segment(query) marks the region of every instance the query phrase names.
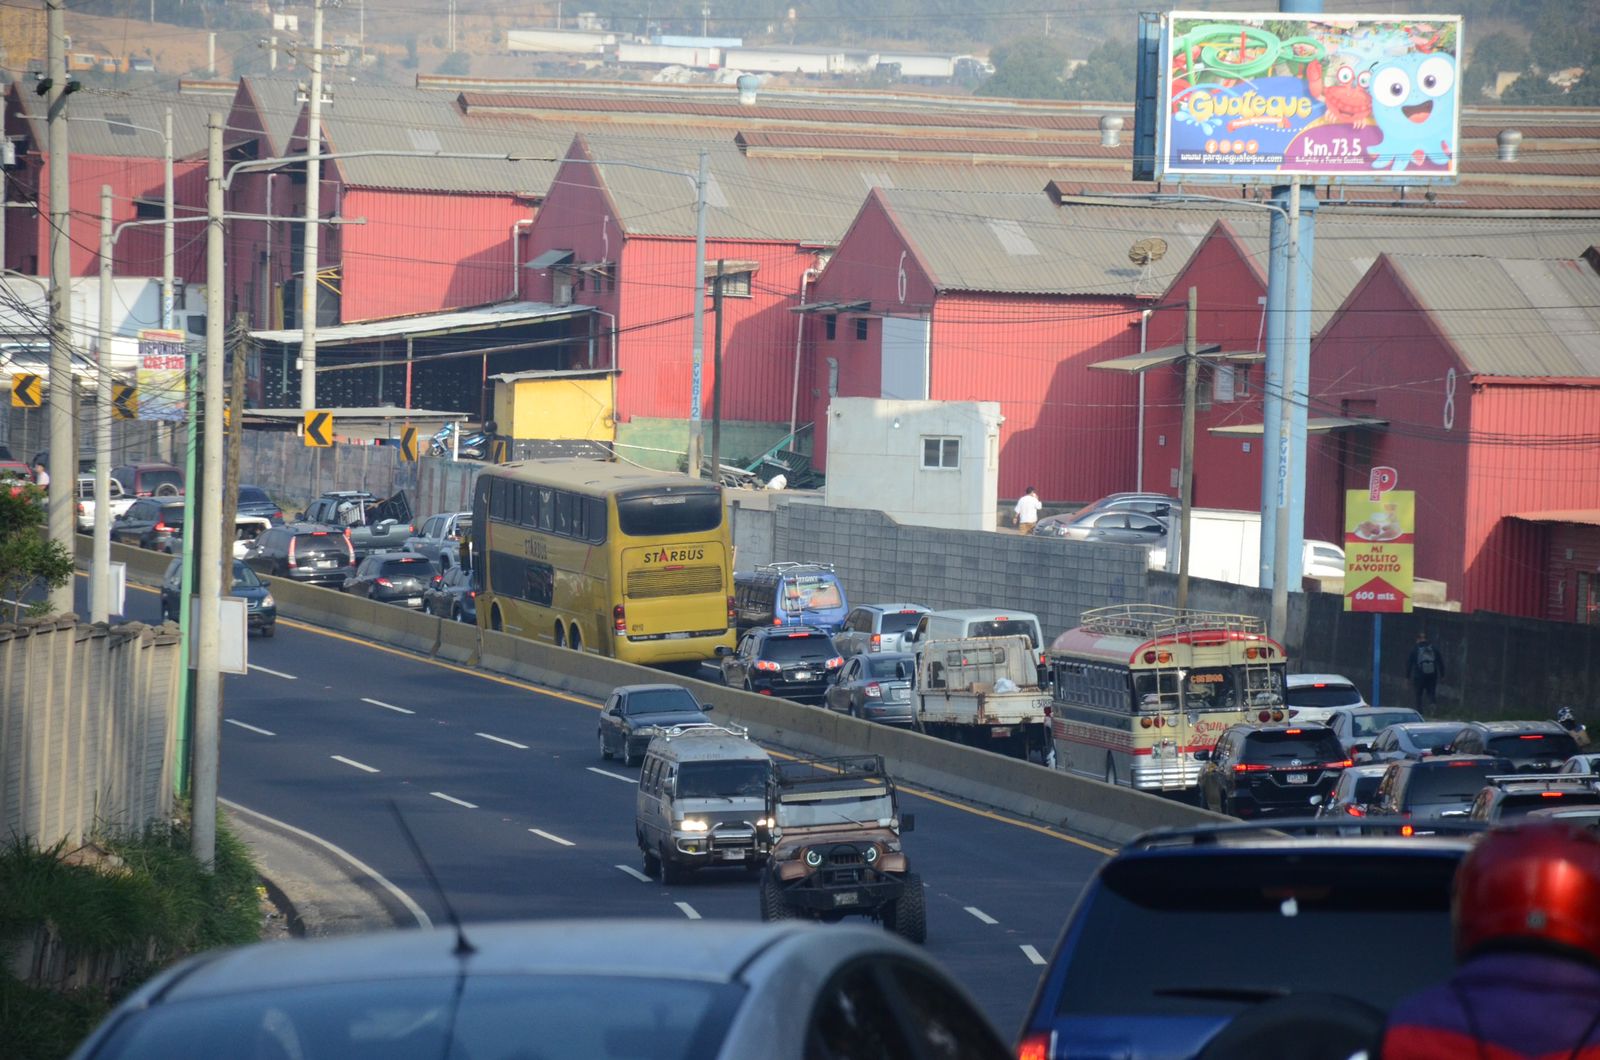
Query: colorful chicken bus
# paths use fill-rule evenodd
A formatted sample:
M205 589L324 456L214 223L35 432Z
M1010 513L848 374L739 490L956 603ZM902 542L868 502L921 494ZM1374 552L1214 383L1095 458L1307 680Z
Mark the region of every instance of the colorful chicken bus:
M1285 651L1265 634L1260 621L1252 616L1178 609L1137 603L1085 611L1080 625L1058 636L1048 655L1054 684L1053 731L1059 768L1145 791L1180 792L1196 788L1201 768L1194 752L1213 747L1219 735L1233 724L1284 721Z

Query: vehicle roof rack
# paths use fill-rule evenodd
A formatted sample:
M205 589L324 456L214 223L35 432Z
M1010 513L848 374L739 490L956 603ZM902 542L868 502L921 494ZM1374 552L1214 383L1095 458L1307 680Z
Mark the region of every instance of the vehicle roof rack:
M1486 775L1485 780L1491 783L1576 783L1584 785L1593 786L1600 782L1600 775L1572 773L1538 774L1513 774L1504 774Z
M754 569L758 572L769 572L781 574L812 570L834 572L834 566L830 564L805 562L771 562L763 564L758 564Z
M655 737L669 742L674 739L680 739L687 736L724 735L749 740L749 728L733 725L697 724L681 724L659 731Z
M820 784L836 784L842 781L853 783L864 777L888 780L883 756L876 754L850 755L809 758L775 763L774 777L781 786Z
M1200 631L1221 631L1239 635L1266 636L1263 622L1253 615L1186 609L1154 604L1135 603L1113 605L1084 611L1080 618L1080 627L1091 632L1152 637Z

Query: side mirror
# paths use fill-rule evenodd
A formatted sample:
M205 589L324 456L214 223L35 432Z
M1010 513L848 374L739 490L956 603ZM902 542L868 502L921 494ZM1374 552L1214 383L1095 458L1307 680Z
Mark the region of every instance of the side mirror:
M708 713L714 710L713 705L709 704L702 704L701 708L702 712Z
M1212 760L1212 750L1208 749L1201 749L1194 752L1194 757L1196 761L1206 762Z
M900 818L900 832L903 833L914 831L915 827L915 814L902 814Z
M295 512L294 519L296 522L305 521L306 517L306 513L303 511Z
M733 654L734 649L726 645L718 645L714 650L714 654L718 657L724 657Z
M1309 804L1313 806L1319 806L1323 803L1324 798L1321 794L1310 796Z

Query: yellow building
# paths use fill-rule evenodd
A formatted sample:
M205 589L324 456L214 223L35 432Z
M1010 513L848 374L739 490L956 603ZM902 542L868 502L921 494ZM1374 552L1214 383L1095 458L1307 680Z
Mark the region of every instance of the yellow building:
M615 441L615 371L607 369L576 369L531 371L494 375L494 415L500 435L514 439Z

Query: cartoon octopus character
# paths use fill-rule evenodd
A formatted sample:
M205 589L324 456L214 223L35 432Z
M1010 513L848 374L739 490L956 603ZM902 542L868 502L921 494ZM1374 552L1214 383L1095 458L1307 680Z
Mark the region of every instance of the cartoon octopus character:
M1369 89L1372 68L1358 57L1340 54L1329 57L1326 75L1320 62L1313 62L1307 67L1306 76L1309 95L1325 104L1327 121L1348 124L1359 130L1372 123L1373 105Z
M1455 121L1453 88L1457 77L1454 57L1448 54L1410 53L1380 64L1373 72L1369 87L1373 105L1373 119L1383 134L1383 142L1366 148L1375 169L1389 169L1396 174L1425 161L1447 166L1452 156Z

